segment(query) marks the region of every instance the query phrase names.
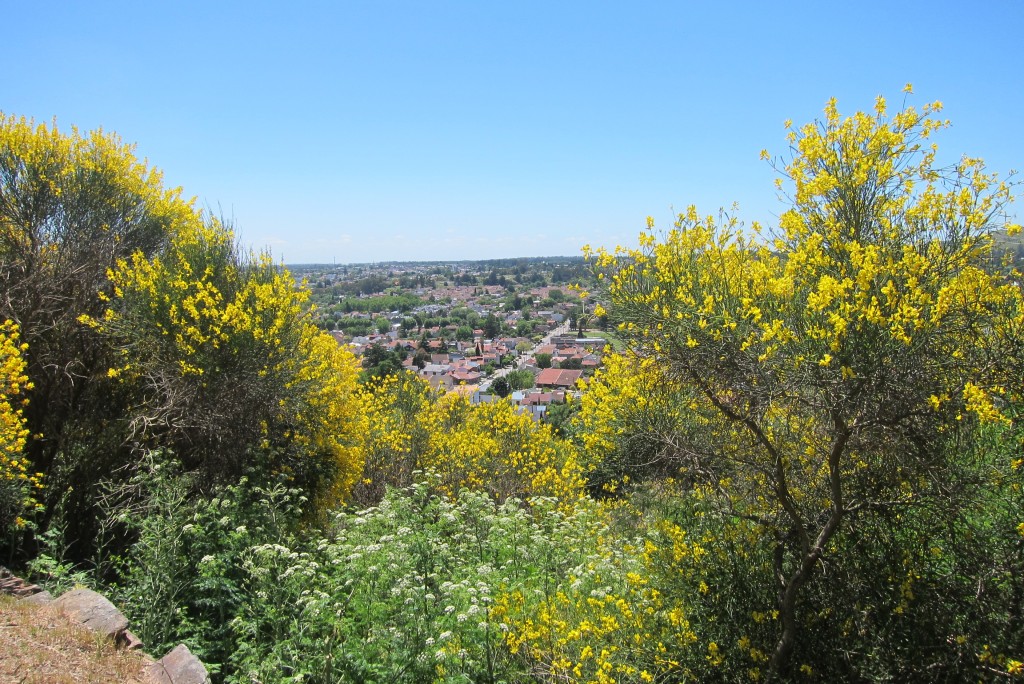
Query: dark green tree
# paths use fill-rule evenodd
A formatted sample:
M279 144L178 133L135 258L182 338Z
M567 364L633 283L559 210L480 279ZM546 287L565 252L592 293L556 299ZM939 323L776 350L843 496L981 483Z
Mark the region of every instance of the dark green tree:
M504 377L496 378L491 385L491 391L498 396L503 398L508 397L512 390L509 381Z
M484 323L483 328L484 337L488 339L495 339L501 334L501 323L493 313L489 313Z

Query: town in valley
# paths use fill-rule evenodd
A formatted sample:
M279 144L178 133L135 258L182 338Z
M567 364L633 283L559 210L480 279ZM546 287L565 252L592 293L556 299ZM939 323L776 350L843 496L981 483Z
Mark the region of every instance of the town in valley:
M398 262L334 265L289 265L289 270L310 291L314 321L361 359L364 380L399 372L414 372L435 388L466 393L473 403L510 400L535 419L559 423L573 397L600 366L605 348L619 344L603 316L594 315L595 303L587 293L593 274L583 257L544 257L460 262Z

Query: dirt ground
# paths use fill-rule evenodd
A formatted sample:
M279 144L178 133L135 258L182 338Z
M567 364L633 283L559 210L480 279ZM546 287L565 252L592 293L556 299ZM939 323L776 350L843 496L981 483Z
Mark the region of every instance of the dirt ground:
M143 674L144 661L141 653L119 650L107 641L84 628L70 622L56 610L49 607L20 603L12 597L0 596L0 682L7 684L92 684L101 682L115 684L148 684L149 680Z

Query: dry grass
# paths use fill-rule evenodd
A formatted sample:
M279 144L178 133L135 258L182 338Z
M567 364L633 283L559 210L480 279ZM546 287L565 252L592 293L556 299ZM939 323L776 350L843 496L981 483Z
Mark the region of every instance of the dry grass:
M107 640L72 622L51 607L23 604L8 596L0 596L0 682L15 684L72 684L101 682L115 684L147 684L142 672L143 662L141 653L119 650Z

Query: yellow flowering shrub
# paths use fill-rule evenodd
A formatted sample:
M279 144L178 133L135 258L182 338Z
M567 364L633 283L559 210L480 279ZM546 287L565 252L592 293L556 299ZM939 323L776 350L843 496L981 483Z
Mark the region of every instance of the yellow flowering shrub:
M384 496L388 487L403 488L413 484L423 467L422 457L426 450L432 425L421 416L431 414L432 406L437 402L437 396L427 383L413 373L399 372L372 379L361 389L366 419L366 426L363 442L364 464L362 476L353 491L353 500L363 506L376 505Z
M119 261L109 274L115 293L102 317L82 319L114 340L120 351L119 361L108 369L108 375L140 389L143 397L131 420L138 444L167 443L190 465L202 467L217 478L233 478L265 457L270 474L281 475L306 487L322 507L346 497L362 470L362 438L365 420L356 386L358 367L353 355L312 324L306 312L307 292L297 288L288 272L275 266L265 254L248 261L236 254L233 232L213 219L178 231L167 250L151 258L139 252Z
M99 316L107 305L96 297L98 291L110 292L107 271L116 261L138 251L150 256L165 246L172 234L197 222L192 203L182 198L180 189L164 187L161 173L136 157L132 146L101 130L87 132L0 114L0 280L5 290L0 300L0 318L18 321L21 341L28 344L25 372L34 386L31 403L23 411L30 432L44 436L25 445L32 469L47 473L47 495L57 497L72 484L81 492L89 485L61 481L58 476L86 477L87 470L104 477L117 467L119 436L104 433L115 426L122 408L119 397L112 397L104 376L110 365L109 349L77 320L80 315Z
M544 542L551 549L542 556L523 560L537 566L537 572L497 594L491 618L508 626L504 640L511 653L523 661L530 676L540 682L584 682L591 683L677 681L695 677L690 664L700 641L690 620L689 597L666 594L657 579L658 548L648 540L621 537L611 525L610 510L588 498L566 513L536 504L546 527Z
M580 435L584 457L589 462L602 462L610 458L618 448L619 436L629 428L631 413L642 414L656 395L661 384L653 368L653 360L612 354L607 354L604 359L603 368L597 371L581 398Z
M500 500L510 497L543 496L556 497L568 503L581 496L583 480L573 445L556 438L549 425L534 421L530 415L518 412L512 402L500 401L473 406L464 394L452 392L441 396L430 412L421 413L418 419L428 426L430 438L422 462L423 468L436 476L442 492L454 496L461 488L483 489Z
M935 168L936 147L927 140L946 123L935 119L939 103L890 115L881 97L873 111L843 118L831 100L823 120L788 132L792 158L775 164L789 184L778 183L793 203L774 231L744 228L733 216L702 216L691 206L664 235L656 233L651 220L636 249L586 251L607 290L609 314L635 355L667 380L685 388L694 426L675 433L675 451L693 457L692 475L720 500L721 506L752 521L776 543L780 620L770 671L777 674L787 668L798 630L797 605L802 588L816 575L832 539L852 517L879 506L896 507L917 503L931 482L940 483L948 466L946 445L956 430L978 421L1004 421L999 399L1009 391L992 363L1020 327L1022 307L1019 287L987 271L994 228L1018 229L1003 220L1012 187L966 156L948 170ZM606 392L612 401L637 401L636 381L619 372L620 386ZM592 439L598 446L616 426L612 419L595 419Z
M592 492L612 494L631 482L638 483L653 477L685 477L688 470L699 466L696 453L681 448L681 435L693 431L706 432L715 428L715 423L700 415L702 404L689 388L665 374L654 358L644 358L628 352L621 354L607 354L602 367L588 384L582 396L576 431L581 447L581 459Z
M19 327L11 321L3 321L0 325L0 530L24 527L26 523L22 515L36 509L38 505L33 496L36 491L42 488L41 474L31 472L23 449L30 434L21 410L28 402L23 394L33 388L25 372L25 362L22 356L28 345L19 342Z
M365 467L362 480L355 492L357 500L368 504L377 502L388 487L404 487L427 478L441 494L455 498L463 488L484 491L499 501L512 497L546 496L559 498L568 506L582 495L584 479L573 445L556 437L550 426L536 422L527 414L519 413L510 401L474 405L464 393L432 391L423 380L410 373L402 372L369 382L363 390L368 426L364 441Z

